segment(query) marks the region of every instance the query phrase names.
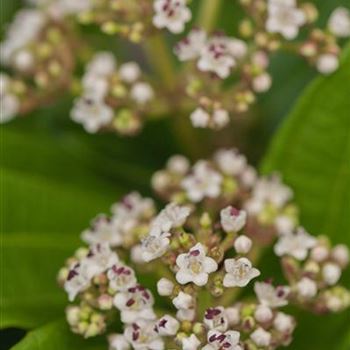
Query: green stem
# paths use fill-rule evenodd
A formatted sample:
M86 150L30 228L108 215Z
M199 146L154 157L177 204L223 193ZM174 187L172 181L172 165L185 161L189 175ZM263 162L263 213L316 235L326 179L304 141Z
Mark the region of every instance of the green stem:
M145 49L148 56L149 62L163 83L164 87L172 92L176 84L176 73L172 58L170 51L162 34L158 34L153 36L149 37L145 44Z
M222 2L222 0L202 0L200 9L199 9L197 21L197 25L206 30L209 31L213 29L216 23L216 20L219 14Z

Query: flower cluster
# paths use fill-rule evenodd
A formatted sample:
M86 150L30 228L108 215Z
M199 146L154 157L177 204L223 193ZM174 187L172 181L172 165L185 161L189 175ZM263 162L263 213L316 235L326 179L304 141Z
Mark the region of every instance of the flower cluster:
M121 134L135 134L141 127L142 121L142 117L154 96L154 92L150 84L144 81L141 76L141 70L139 66L136 62L131 62L123 63L117 70L117 63L113 54L108 52L101 52L96 54L88 64L84 75L82 79L82 96L76 100L71 115L73 120L82 124L87 132L94 133L102 129L113 129Z
M229 37L222 33L215 33L209 36L204 30L197 28L192 29L187 36L178 43L175 48L175 53L180 61L194 61L195 65L191 70L191 75L186 70L187 78L185 89L186 93L196 104L195 110L191 113L190 118L194 127L219 129L225 127L230 122L230 117L247 111L256 100L256 95L268 91L272 84L272 78L268 72L270 55L278 50L287 50L303 57L320 72L324 74L330 74L338 68L340 48L336 40L350 36L350 12L344 8L338 8L332 13L326 29L322 30L314 26L317 16L317 9L312 5L308 3L298 7L296 0L243 0L240 2L249 15L243 20L240 27L240 39ZM298 40L298 34L303 27L308 28L307 38Z
M7 31L6 36L0 46L1 56L0 54L1 64L13 72L11 76L1 73L1 103L2 107L1 122L9 121L19 114L25 114L46 103L51 99L61 95L64 90L70 83L75 64L75 60L73 48L76 44L69 26L61 22L57 22L41 11L35 9L19 10Z
M188 0L132 0L128 1L110 0L29 0L30 8L19 12L10 26L5 39L1 46L1 63L15 71L12 77L7 79L13 81L1 96L4 107L2 121L8 121L18 114L22 115L59 97L63 91L75 91L72 76L80 73L75 64L85 60L77 54L95 50L85 39L86 32L81 31L79 25L95 25L105 34L126 38L135 44L140 44L146 55L150 52L160 57L151 57L148 61L164 78L164 84L157 89L157 98L152 107L147 104L154 95L149 85L135 77L140 68L128 63L124 71L128 77L120 76L111 62L114 58L101 58L106 64L105 72L95 74L89 64L86 75L90 78L83 77L83 97L77 101L72 115L74 120L83 123L87 132L96 132L100 130L116 130L122 134L134 134L140 128L141 118L146 112L151 117L166 116L176 108L180 115L188 115L194 127L201 128L221 129L227 126L231 119L241 120L241 115L247 112L256 101L258 95L270 89L273 79L269 72L270 56L276 52L285 50L301 57L323 74L333 73L338 68L342 41L350 35L350 11L343 7L336 8L331 15L325 29L317 28L318 10L310 3L299 4L296 0L241 0L240 3L247 14L240 23L237 37L231 37L216 29L212 33L200 28L190 27L188 33L174 46L174 53L183 64L182 68L176 71L159 41L159 32L164 29L174 34L180 34L189 26L193 16ZM97 96L88 93L94 83L99 86ZM118 114L112 113L118 107Z
M60 272L57 278L73 303L67 309L67 319L73 331L87 337L108 332L110 350L138 349L233 350L276 349L290 344L297 320L282 309L289 304L305 308L316 313L339 312L350 306L350 292L338 284L342 272L349 263L349 249L343 245L332 247L325 238L312 236L299 226L297 212L291 202L293 193L278 177L260 178L244 157L235 150L219 150L211 160L202 160L191 166L188 160L181 156L174 156L168 161L166 169L157 172L153 178L153 187L168 204L157 214L152 200L133 193L112 206L112 217L100 215L93 222L91 228L84 231L81 237L90 247L79 249ZM276 259L280 259L283 273L287 282L283 285L274 286L262 266L258 265L259 252L264 245L274 245ZM123 328L123 333L115 333L116 318L119 313ZM147 287L140 284L140 278L147 274ZM150 290L157 291L158 298Z

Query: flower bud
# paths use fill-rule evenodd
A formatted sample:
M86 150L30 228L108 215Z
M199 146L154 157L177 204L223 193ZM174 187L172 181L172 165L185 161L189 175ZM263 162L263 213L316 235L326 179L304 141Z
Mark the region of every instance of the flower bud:
M236 239L234 243L234 247L237 253L242 254L246 254L251 250L252 244L252 240L248 237L244 235L241 235Z
M263 329L264 328L259 328L253 332L250 336L250 337L254 342L257 346L262 347L268 347L271 341L271 334Z
M165 278L162 278L158 281L157 286L157 290L159 295L164 296L169 296L172 294L174 287L174 283L171 281Z
M130 348L130 346L128 342L125 338L124 335L117 334L113 334L108 337L109 346L109 350L129 350Z
M349 262L349 250L347 247L347 246L341 244L334 247L331 253L333 259L343 268L347 266Z
M261 323L266 323L272 320L273 316L272 310L268 307L264 305L259 305L255 311L254 316L257 321Z
M291 333L293 330L295 326L295 323L293 317L290 316L279 311L275 318L273 324L275 329L280 332L283 333Z
M297 287L298 294L303 298L308 299L313 298L317 293L317 284L312 280L310 278L304 277L298 282Z
M337 265L333 263L328 263L326 264L325 264L322 270L322 275L324 280L328 285L332 285L336 284L339 280L341 276L341 268Z
M225 232L237 232L241 230L245 225L246 223L247 213L243 210L238 210L235 208L231 206L229 206L222 210L220 214L221 218L221 224Z

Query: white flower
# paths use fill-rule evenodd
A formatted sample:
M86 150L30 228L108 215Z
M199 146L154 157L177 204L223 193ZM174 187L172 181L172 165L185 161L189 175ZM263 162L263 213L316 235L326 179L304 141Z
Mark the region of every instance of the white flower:
M153 235L151 234L145 238L142 242L142 257L145 262L148 262L158 258L165 254L170 244L170 233L162 233L159 235Z
M90 287L91 278L92 276L88 273L89 269L87 264L83 264L77 263L69 270L68 276L64 286L65 291L68 293L69 300L72 301L75 299L76 295Z
M224 261L226 273L222 284L226 287L244 287L254 278L260 275L260 271L252 266L252 263L246 258L241 258L237 259L227 259Z
M299 295L304 298L309 299L314 297L317 293L317 285L314 281L307 277L303 277L297 284L297 290Z
M259 328L253 332L250 336L250 337L254 342L257 346L262 347L268 347L271 341L271 334L263 329L264 328Z
M194 247L192 247L188 253L182 254L179 255L176 260L176 263L179 269L176 275L176 279L180 284L184 284L192 282L198 286L204 286L208 281L209 274L217 270L218 266L215 260L209 257L207 257L203 246L201 243L197 243Z
M13 63L16 69L20 70L18 71L26 72L32 68L33 68L34 64L34 59L33 54L29 51L25 49L22 49L16 53L13 59Z
M183 226L187 218L190 214L191 210L189 207L183 206L179 206L175 203L170 203L163 209L153 221L151 227L151 234L158 235L163 232L167 232L174 228Z
M135 62L128 62L121 65L118 72L120 76L120 77L124 82L131 83L135 82L140 76L141 75L141 71L139 65Z
M255 311L254 315L255 319L259 322L264 323L271 321L273 317L273 313L270 307L269 307L265 305L258 305Z
M130 349L130 345L129 343L124 336L125 335L119 334L112 334L108 336L109 348L109 350L128 350Z
M276 255L281 256L288 255L293 257L298 260L303 260L307 257L309 250L315 246L317 242L315 238L310 235L303 229L299 228L296 233L287 234L280 237L274 248Z
M111 251L108 244L97 244L90 247L89 254L80 261L71 266L67 278L65 282L64 287L69 296L69 300L72 301L75 299L76 295L90 287L91 279L96 276L102 273L112 266L118 262L118 257L115 253Z
M108 271L107 276L109 280L109 286L114 290L119 292L121 291L122 292L126 291L130 288L135 286L137 282L135 275L135 273L133 269L125 265L121 264L119 264L112 266Z
M181 175L185 175L188 171L190 167L190 165L189 160L185 157L181 155L173 155L167 162L167 169L171 172Z
M240 235L242 236L237 237L234 242L234 247L237 253L242 254L246 254L251 250L252 244L252 240L248 237L244 235Z
M260 282L256 282L254 286L254 290L260 303L261 304L273 308L284 306L288 304L288 296L290 291L289 287L279 286L275 288L269 283Z
M198 61L197 66L199 70L206 72L210 72L214 73L223 79L227 78L230 74L231 70L236 64L235 59L229 50L227 38L223 36L215 36L209 40L206 46L202 50L201 55Z
M349 249L346 245L340 244L336 246L335 246L332 251L331 253L332 257L340 266L344 268L345 267L348 265L350 259L349 255Z
M145 320L140 319L128 326L125 330L124 335L127 340L132 346L133 349L138 350L164 350L164 345L163 341L159 335L155 330L154 322L150 322Z
M242 350L242 348L239 344L240 334L239 332L230 330L224 333L220 332L216 330L210 330L208 333L207 337L208 345L207 345L201 349L206 350L219 350L223 349L232 350Z
M107 243L98 243L91 246L88 255L84 262L89 265L90 273L94 276L99 274L105 271L110 268L114 265L118 263L119 259L116 253L110 249L110 245Z
M111 52L103 51L94 55L90 62L88 64L86 68L86 72L90 74L93 74L97 76L101 76L105 77L113 73L115 70L117 66L116 60L114 56Z
M240 322L240 311L239 307L235 307L230 307L225 309L225 314L228 321L230 327L233 327L239 324Z
M199 107L196 110L191 113L190 118L193 126L197 128L204 128L208 127L210 119L210 117L209 113L204 110L203 108Z
M188 294L181 291L180 292L177 297L174 298L172 302L177 309L188 309L193 307L193 303L194 303L193 297L189 294Z
M204 324L210 329L215 329L215 330L223 332L227 330L228 326L228 321L226 313L224 308L220 306L210 308L205 311L204 320Z
M292 332L295 327L295 322L293 318L293 317L290 316L281 312L278 312L274 320L273 324L275 329L280 332L282 333L286 333L290 334Z
M181 321L192 321L195 319L196 315L196 310L194 309L179 309L176 314L177 319Z
M113 109L112 109L107 105L105 103L94 97L89 95L90 96L84 96L76 101L73 108L71 113L71 117L74 121L82 124L87 132L92 133L96 133L100 129L105 126L111 123L114 115Z
M83 241L89 244L103 243L107 242L112 246L110 247L118 246L122 243L122 239L118 231L114 221L110 219L104 215L100 215L92 221L92 228L83 231L81 237Z
M322 275L325 282L329 285L335 285L339 280L341 276L341 269L337 264L333 263L326 263L323 267L322 271Z
M348 9L344 7L337 7L333 12L330 17L328 24L329 29L335 36L340 37L346 37L350 36L350 13Z
M279 235L288 234L289 234L295 230L295 221L286 215L279 215L275 220L275 226Z
M230 120L229 113L227 110L220 108L213 110L212 120L213 124L216 128L220 129L224 127L228 124Z
M243 210L239 210L231 206L229 206L221 210L220 214L221 220L221 224L225 232L237 232L239 231L244 227L246 223L247 213Z
M176 335L180 325L178 321L174 318L168 315L163 316L160 320L158 320L155 327L157 333L158 333L162 336L172 336Z
M182 346L182 350L197 350L201 343L199 339L193 334L192 333L189 337L185 337L181 339Z
M121 319L123 323L131 323L135 322L139 319L154 320L155 318L155 314L153 310L154 299L150 291L139 285L134 287L129 288L127 292L117 293L114 298L114 303L115 307L121 311Z
M45 24L47 19L45 15L42 11L33 9L27 9L18 11L13 21L7 30L5 39L0 45L0 57L3 64L8 65L12 64L13 55L17 52L23 48L27 47L27 45L36 40L37 36L39 35Z
M279 33L283 35L286 39L294 39L298 35L299 29L306 21L306 17L304 12L296 7L296 0L268 0L268 18L266 24L266 28L268 32L275 33Z
M246 168L247 164L247 160L245 156L240 154L236 149L223 149L216 152L214 156L214 160L218 165L221 171L225 173L226 175L237 176L243 173Z
M311 251L311 258L317 262L322 262L326 260L329 256L329 250L326 246L322 245L316 245Z
M197 202L201 201L204 197L215 198L219 196L221 190L222 176L217 172L211 169L209 165L206 161L200 161L195 164L193 170L193 174L185 177L181 184L184 189L185 189L190 200Z
M207 35L203 30L195 28L190 31L187 37L182 40L176 45L174 50L180 61L185 61L195 59L199 57L202 50L206 43L207 39Z
M0 124L8 122L14 119L15 117L18 113L20 109L20 101L16 95L9 93L5 93L0 95L0 103L1 107L0 120Z
M154 0L154 6L155 14L153 18L153 24L158 28L166 28L173 33L181 33L184 29L186 24L192 17L190 9L186 5L186 0Z
M106 77L97 75L93 73L86 73L83 77L82 79L83 95L88 96L93 96L95 101L100 101L102 102L104 100L108 93L109 87L109 83L107 78Z
M255 92L260 93L265 92L269 90L272 84L272 80L270 75L267 73L263 73L254 78L252 83L253 89Z
M174 287L174 283L171 281L165 278L161 278L157 283L157 290L159 295L164 296L169 296L172 294Z
M139 82L139 83L134 84L131 89L130 94L131 98L139 104L144 104L148 102L153 99L154 95L154 92L151 86L147 83L143 82Z
M245 206L247 211L252 214L259 214L262 209L263 209L265 204L271 204L278 208L282 208L288 201L292 199L293 193L291 189L283 184L279 176L274 174L273 176L260 178L256 183L252 194L252 198L246 202Z
M142 253L143 251L142 244L140 244L133 246L131 249L131 258L132 262L136 263L137 264L141 264L145 263L145 261L142 256L143 255Z
M152 199L148 198L143 198L138 192L132 192L127 195L119 202L112 205L111 210L113 214L119 218L128 219L128 220L137 218L144 215L144 214L149 212L153 213L154 209L154 203Z
M334 72L338 69L339 65L339 59L337 55L333 54L323 54L318 57L316 64L317 70L321 73L326 75L330 74Z

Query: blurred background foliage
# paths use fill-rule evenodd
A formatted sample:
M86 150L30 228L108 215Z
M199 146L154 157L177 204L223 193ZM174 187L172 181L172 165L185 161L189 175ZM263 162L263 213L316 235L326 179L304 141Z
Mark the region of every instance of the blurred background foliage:
M86 342L70 333L63 319L66 296L56 285L55 277L58 269L79 244L79 233L97 213L108 210L110 204L123 194L135 189L151 196L149 184L151 174L163 165L169 155L181 152L194 158L207 156L218 146L237 146L256 165L261 165L263 172L281 171L285 180L295 190L297 203L301 208L302 222L311 233L329 235L335 243L344 242L350 246L350 49L344 55L342 68L331 77L314 79L316 74L300 59L279 53L273 57L271 72L274 82L272 89L260 99L249 118L231 126L229 130L216 133L209 131L191 131L193 138L193 148L189 149L182 143L183 129L179 129L178 116L149 122L139 136L130 139L108 134L88 135L68 118L72 101L69 95L58 103L1 127L1 230L2 234L1 265L1 350L8 349L24 337L13 350L102 350L107 348L102 338ZM298 311L300 322L295 335L295 342L289 347L293 350L350 350L350 314L334 315L321 318ZM142 52L134 47L89 30L89 36L97 48L113 50L120 57L137 59L149 70ZM235 35L238 20L242 14L236 0L224 0L217 27ZM1 34L22 2L17 0L1 0ZM324 23L332 10L339 5L349 5L349 0L314 0L320 10L320 23ZM271 273L279 274L278 264L271 254L266 254L262 261L266 277ZM168 36L169 46L177 39ZM350 288L349 273L344 282ZM194 8L201 1L193 1Z

